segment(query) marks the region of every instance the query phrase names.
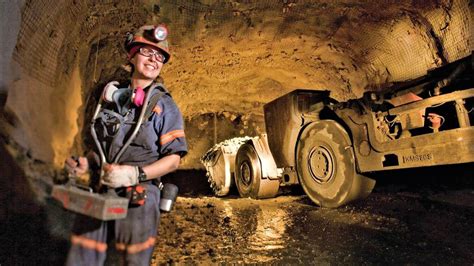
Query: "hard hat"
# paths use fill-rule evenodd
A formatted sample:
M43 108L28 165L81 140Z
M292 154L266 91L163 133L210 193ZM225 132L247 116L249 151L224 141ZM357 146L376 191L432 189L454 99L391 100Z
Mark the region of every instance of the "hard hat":
M133 34L129 33L125 42L125 50L129 53L132 48L137 45L142 44L147 44L157 48L162 52L165 58L164 63L165 63L169 60L170 56L169 52L169 48L167 40L168 33L168 29L165 24L161 24L157 26L153 25L146 25L141 27Z

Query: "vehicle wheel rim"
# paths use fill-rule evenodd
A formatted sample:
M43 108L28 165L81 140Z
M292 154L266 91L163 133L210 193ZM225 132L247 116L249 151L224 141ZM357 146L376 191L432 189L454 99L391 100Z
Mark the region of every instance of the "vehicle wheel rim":
M241 179L244 185L248 186L249 185L250 185L252 177L251 169L248 161L244 161L241 165L240 167Z
M314 181L321 183L329 183L334 175L334 159L329 150L323 146L319 146L313 148L310 153L308 159L308 165L309 171Z

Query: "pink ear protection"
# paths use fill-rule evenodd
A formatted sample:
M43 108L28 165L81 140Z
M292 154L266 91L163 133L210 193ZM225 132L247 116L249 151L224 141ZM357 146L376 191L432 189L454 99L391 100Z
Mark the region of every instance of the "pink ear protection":
M145 94L144 90L140 87L137 87L133 92L131 99L131 100L134 105L138 107L142 106L145 98Z

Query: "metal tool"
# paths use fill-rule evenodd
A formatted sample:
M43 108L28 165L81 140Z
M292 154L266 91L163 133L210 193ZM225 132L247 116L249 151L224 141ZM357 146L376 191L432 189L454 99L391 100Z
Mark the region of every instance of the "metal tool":
M54 185L52 191L52 197L60 202L65 209L101 220L105 221L125 218L127 214L129 202L128 198L118 196L113 189L108 189L106 193L99 193L93 192L92 188L81 186L75 183L75 178L70 178L69 182L64 185ZM153 90L157 85L151 86L146 94L146 98L135 127L130 137L123 146L119 152L114 158L113 163L117 163L120 158L137 134L143 121ZM95 129L95 123L102 106L103 100L101 96L94 112L91 122L91 130L92 136L98 149L101 163L100 178L104 175L104 167L107 163L106 157L103 149L98 139Z

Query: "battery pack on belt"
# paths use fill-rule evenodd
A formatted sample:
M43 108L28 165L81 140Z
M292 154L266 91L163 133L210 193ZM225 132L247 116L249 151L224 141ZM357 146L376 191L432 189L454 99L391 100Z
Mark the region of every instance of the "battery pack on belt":
M142 185L135 185L137 186L127 187L126 190L126 196L130 201L130 206L141 206L145 204L145 201L147 196L145 187Z

